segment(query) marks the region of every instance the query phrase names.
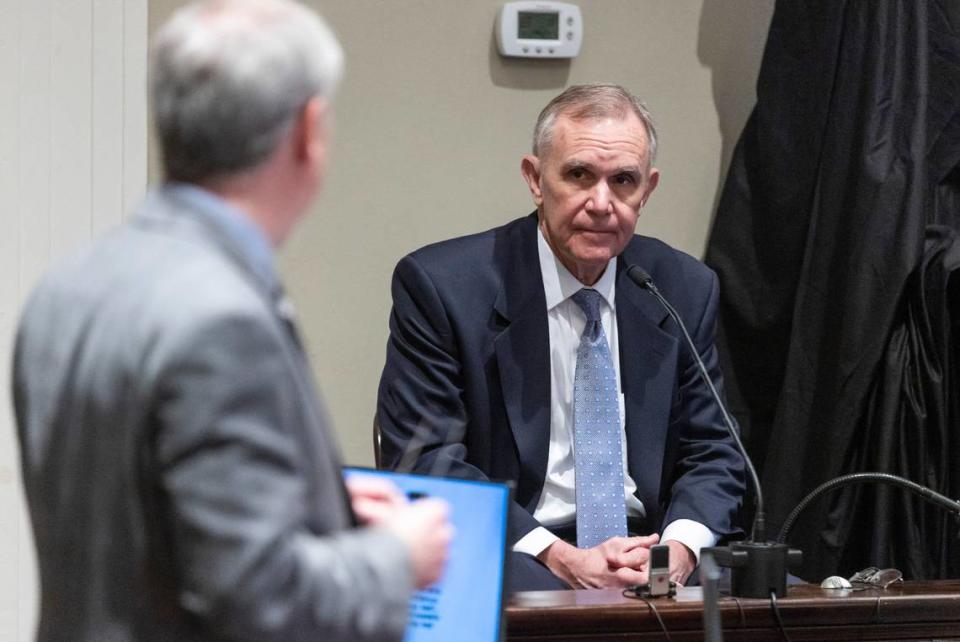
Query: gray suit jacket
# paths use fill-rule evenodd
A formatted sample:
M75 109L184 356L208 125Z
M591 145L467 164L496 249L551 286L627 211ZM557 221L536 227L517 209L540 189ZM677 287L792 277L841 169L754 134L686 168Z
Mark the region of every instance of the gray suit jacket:
M218 227L169 193L154 192L132 221L50 272L32 294L20 323L14 366L14 393L25 484L38 550L42 588L39 639L199 639L395 639L402 635L412 583L408 556L399 540L382 529L351 530L352 516L340 476L340 460L292 324L277 311L275 287L256 273Z

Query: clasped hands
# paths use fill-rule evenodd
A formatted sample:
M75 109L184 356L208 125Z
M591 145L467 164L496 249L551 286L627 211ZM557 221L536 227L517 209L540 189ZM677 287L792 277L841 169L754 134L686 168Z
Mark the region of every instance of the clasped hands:
M614 537L592 548L580 549L559 539L537 556L552 572L574 588L617 588L648 583L650 548L659 542L659 534L653 534L648 536ZM696 558L692 551L680 542L669 539L664 543L670 547L670 579L682 586L696 566Z
M448 507L439 500L421 500L410 504L391 484L375 479L354 478L346 481L353 508L362 524L385 527L401 538L410 550L416 585L421 589L440 578L454 531L448 520ZM613 537L593 548L581 549L560 540L553 543L538 556L552 572L574 588L597 588L622 587L648 583L650 548L659 542L659 534L645 536ZM670 547L670 578L682 585L696 566L696 558L691 550L678 541L668 539L665 543Z

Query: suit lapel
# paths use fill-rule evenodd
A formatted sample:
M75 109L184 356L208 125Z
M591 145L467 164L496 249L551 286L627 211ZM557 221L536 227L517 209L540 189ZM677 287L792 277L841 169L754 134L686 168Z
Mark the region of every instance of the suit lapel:
M503 267L504 280L495 304L495 310L508 325L494 340L501 387L507 415L517 448L521 467L517 498L532 512L536 506L546 471L549 446L550 422L550 376L549 333L545 299L537 251L536 218L514 227L505 241L505 251L498 259ZM524 497L524 489L535 489L530 497Z
M638 494L652 520L659 521L660 486L667 433L676 374L677 343L674 337L662 330L661 326L667 315L652 296L635 285L626 275L626 269L632 262L622 256L617 263L616 300L617 328L619 344L621 381L625 399L628 469L638 488Z

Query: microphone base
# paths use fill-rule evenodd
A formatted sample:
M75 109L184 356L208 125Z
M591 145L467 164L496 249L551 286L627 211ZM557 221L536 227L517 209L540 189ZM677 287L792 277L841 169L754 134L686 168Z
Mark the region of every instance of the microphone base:
M769 598L772 592L778 597L786 596L786 579L788 570L797 569L802 562L802 551L774 542L762 542L744 541L732 543L728 546L703 549L712 555L719 566L731 568L731 595L736 597L757 598Z

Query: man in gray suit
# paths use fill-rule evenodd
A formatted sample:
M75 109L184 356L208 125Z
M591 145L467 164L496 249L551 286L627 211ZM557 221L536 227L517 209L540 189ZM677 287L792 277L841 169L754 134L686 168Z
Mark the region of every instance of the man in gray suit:
M442 504L429 500L409 504L387 486L343 486L338 455L274 267L273 253L305 211L324 177L331 116L329 101L340 74L342 54L335 37L315 14L288 0L224 0L193 5L179 11L159 32L152 49L152 97L167 182L151 194L130 222L48 273L29 299L19 328L14 368L14 393L25 483L38 551L42 586L39 639L116 639L394 640L402 635L411 591L438 579L452 533Z

